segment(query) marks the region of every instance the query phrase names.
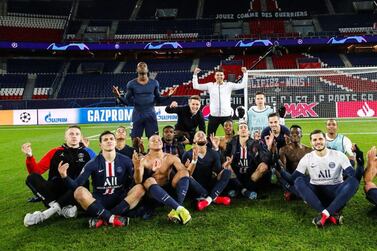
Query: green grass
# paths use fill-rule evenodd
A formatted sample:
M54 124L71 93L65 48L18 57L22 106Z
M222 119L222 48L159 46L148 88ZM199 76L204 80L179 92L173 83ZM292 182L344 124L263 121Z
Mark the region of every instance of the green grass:
M2 150L0 157L0 250L130 250L176 250L187 249L222 250L226 249L243 250L257 249L261 250L272 249L297 250L322 249L335 250L375 250L376 242L376 228L377 213L372 205L365 199L361 184L360 189L344 210L345 222L344 226L330 226L318 231L311 223L311 219L316 216L316 212L300 201L285 202L279 189L266 192L267 198L251 202L244 199L235 199L229 207L211 206L203 212L192 211L193 220L187 226L175 225L166 221L166 216L169 211L167 207L159 209L156 217L149 221L133 218L129 227L122 229L115 229L107 227L96 230L87 229L87 219L83 217L67 220L56 216L37 226L27 228L22 225L25 213L43 209L42 204L25 202L31 193L24 183L27 174L24 156L19 149L23 142L32 142L33 153L38 159L50 149L62 143L65 126L38 126L36 127L0 127L0 146ZM340 132L345 134L365 152L377 142L377 131L376 120L348 120L339 122ZM302 125L305 135L303 141L308 144L308 133L314 129L325 129L324 120L291 120L286 123ZM83 125L82 129L86 136L96 135L107 129L115 130L116 124L107 125ZM97 137L92 137L91 146L94 150L98 150ZM165 125L161 123L160 128Z

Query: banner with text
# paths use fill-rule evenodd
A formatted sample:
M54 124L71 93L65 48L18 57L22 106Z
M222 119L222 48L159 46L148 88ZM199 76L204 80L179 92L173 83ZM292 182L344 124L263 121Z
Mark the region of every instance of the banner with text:
M337 117L342 118L367 117L365 118L372 117L377 117L377 101L358 101L356 102L337 102Z

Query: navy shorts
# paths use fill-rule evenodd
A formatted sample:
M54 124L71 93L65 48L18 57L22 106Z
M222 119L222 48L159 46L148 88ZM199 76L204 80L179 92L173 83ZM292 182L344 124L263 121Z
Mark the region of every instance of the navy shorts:
M120 192L112 194L109 194L105 195L96 193L92 195L97 201L101 203L105 209L110 210L114 208L117 205L123 200L124 200L127 195L128 191L123 191L125 192Z
M148 138L156 134L158 134L158 129L157 118L155 112L150 112L142 113L136 110L134 110L132 116L132 120L133 124L132 126L131 137L133 138L138 137L142 138L143 133L145 129L145 133Z
M373 204L377 206L377 188L372 188L371 190L370 188L366 194L366 197L368 200L369 201Z

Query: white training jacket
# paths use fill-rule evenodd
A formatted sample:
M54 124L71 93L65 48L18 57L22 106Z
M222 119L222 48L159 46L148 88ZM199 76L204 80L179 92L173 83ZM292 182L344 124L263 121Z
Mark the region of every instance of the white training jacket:
M198 84L198 75L193 75L193 88L199 90L208 91L210 99L210 115L217 117L224 117L231 116L232 112L231 101L231 94L233 90L237 90L244 89L247 85L247 73L244 72L242 82L239 84L231 82L225 82L220 85L215 82L211 82L203 84Z

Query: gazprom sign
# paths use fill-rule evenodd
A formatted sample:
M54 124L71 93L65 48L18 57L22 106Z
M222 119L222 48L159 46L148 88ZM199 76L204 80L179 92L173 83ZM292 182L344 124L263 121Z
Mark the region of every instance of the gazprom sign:
M124 107L120 108L81 108L79 111L79 123L82 124L107 123L116 123L123 122L121 123L131 122L133 108L129 107Z
M132 118L133 107L109 108L102 107L100 108L83 108L79 109L79 123L82 124L108 123L124 123L131 122ZM165 106L157 106L155 107L157 119L159 121L177 121L177 114L169 114L165 112Z

